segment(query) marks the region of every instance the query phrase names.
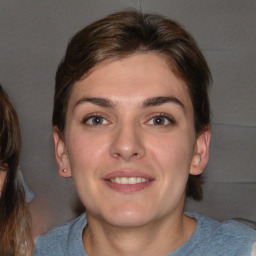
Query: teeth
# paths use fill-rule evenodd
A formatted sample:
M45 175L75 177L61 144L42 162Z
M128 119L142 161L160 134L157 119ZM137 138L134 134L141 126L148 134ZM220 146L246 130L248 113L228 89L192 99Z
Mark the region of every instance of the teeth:
M129 184L129 179L125 177L121 177L120 180L120 184Z
M149 179L147 179L140 177L118 177L114 179L111 179L111 182L119 184L133 184L144 183L149 181Z

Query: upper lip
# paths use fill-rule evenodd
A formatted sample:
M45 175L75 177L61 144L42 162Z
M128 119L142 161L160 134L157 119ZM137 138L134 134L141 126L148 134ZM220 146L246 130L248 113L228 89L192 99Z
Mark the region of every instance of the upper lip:
M128 177L126 178L135 177L139 177L144 178L149 180L153 180L155 179L151 176L140 171L127 169L122 169L124 170L119 170L111 172L107 174L102 178L106 180L114 179L118 177Z

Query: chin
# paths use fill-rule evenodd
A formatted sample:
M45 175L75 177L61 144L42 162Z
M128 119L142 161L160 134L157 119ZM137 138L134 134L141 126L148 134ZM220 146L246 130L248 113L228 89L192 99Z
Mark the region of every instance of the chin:
M131 218L126 218L123 216L114 216L114 218L110 218L109 223L110 224L113 226L121 228L133 228L140 227L146 224L148 222L145 219L145 218L134 217L134 216Z
M146 213L150 212L142 209L138 209L138 207L129 208L127 207L123 207L116 209L112 209L111 213L107 217L105 214L105 218L109 224L119 227L137 227L145 225L149 220L151 218Z

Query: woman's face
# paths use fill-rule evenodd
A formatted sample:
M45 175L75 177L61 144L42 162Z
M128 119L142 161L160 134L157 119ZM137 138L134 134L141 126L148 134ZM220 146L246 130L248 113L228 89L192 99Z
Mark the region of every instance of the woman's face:
M65 138L63 142L54 128L55 150L61 176L66 177L72 175L79 196L86 208L88 218L93 218L117 226L140 226L176 214L182 214L184 203L185 189L189 173L198 174L203 171L204 165L201 160L201 152L208 150L208 141L206 136L202 135L196 138L194 127L192 104L184 82L176 77L163 59L158 55L150 53L147 54L138 54L130 57L99 65L90 75L75 84L69 101L66 120Z

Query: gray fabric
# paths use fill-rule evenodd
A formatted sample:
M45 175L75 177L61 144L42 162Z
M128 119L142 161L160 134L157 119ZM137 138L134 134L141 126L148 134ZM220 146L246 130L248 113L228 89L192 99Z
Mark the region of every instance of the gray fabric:
M256 231L246 226L234 221L228 221L221 223L214 220L208 217L194 213L185 213L188 215L197 219L198 224L193 234L187 242L177 250L167 256L214 256L218 255L233 256L251 256L253 245L256 241ZM87 215L83 214L80 217L70 222L64 224L54 229L44 236L39 236L36 241L34 256L57 256L61 255L66 256L87 256L83 246L82 235L83 230L87 223L86 216Z

